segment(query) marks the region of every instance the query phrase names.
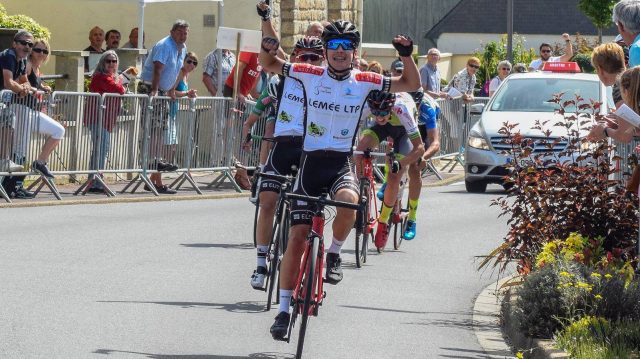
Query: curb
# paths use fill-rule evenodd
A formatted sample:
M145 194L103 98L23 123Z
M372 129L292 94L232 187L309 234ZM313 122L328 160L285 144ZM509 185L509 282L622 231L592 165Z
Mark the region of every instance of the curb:
M19 208L34 207L57 206L66 205L89 204L104 204L127 203L157 202L178 201L201 200L249 197L250 193L245 193L208 194L204 195L194 195L176 196L170 197L166 196L140 197L120 197L97 199L88 199L90 200L78 199L64 200L60 201L56 200L35 202L13 203L4 203L0 204L0 208Z
M553 340L538 339L525 336L518 328L517 322L511 315L510 307L517 297L510 289L500 289L502 285L517 275L512 275L487 286L476 298L473 311L473 324L475 334L479 343L489 358L516 358L512 352L522 352L525 359L560 359L571 358L568 354L556 348Z
M516 358L513 354L511 348L506 341L505 335L502 330L501 305L503 301L505 291L500 289L503 284L513 277L509 276L489 285L483 289L474 302L472 321L476 337L480 345L489 358Z
M423 187L437 187L446 185L454 183L460 181L464 179L464 173L460 173L462 174L457 174L445 179L435 182L431 183L423 184Z

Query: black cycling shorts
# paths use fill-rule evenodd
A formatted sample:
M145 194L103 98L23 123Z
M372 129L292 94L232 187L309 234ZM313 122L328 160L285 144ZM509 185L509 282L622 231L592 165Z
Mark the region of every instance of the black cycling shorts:
M333 199L338 191L342 189L348 189L352 191L356 194L359 194L359 187L351 159L351 155L347 153L328 151L315 151L311 152L303 152L300 164L301 166L298 174L298 178L294 186L294 193L304 195L318 197L324 192L329 194ZM313 213L308 203L303 201L295 200L291 202L291 225L304 224L311 225Z
M298 137L276 138L276 142L273 147L270 153L265 166L263 172L267 174L273 174L285 176L288 175L293 175L292 166L299 168L302 151L303 137ZM279 193L281 188L282 182L274 179L260 178L259 192L266 191Z
M413 148L413 145L407 134L405 128L400 126L394 126L388 123L384 125L375 124L375 125L363 131L362 135L372 135L376 137L379 143L386 140L388 136L393 139L394 147L394 153L405 156L410 153Z

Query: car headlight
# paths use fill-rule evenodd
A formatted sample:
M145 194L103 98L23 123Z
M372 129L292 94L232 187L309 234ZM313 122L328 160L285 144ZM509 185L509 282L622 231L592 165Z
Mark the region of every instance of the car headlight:
M485 150L490 150L490 148L487 142L484 138L477 134L471 133L468 138L468 145L473 148Z

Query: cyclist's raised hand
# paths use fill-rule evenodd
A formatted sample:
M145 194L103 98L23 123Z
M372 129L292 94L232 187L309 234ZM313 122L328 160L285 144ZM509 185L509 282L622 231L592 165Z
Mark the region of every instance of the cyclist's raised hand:
M263 21L268 21L271 17L271 9L269 5L270 1L268 0L261 0L256 6L258 15L262 18Z
M261 47L262 45L262 50L266 52L275 57L277 54L278 49L280 44L279 45L279 40L269 37L264 37L262 40Z
M398 34L400 35L396 35L392 41L392 44L397 51L400 56L404 57L412 55L413 49L413 40L407 35Z

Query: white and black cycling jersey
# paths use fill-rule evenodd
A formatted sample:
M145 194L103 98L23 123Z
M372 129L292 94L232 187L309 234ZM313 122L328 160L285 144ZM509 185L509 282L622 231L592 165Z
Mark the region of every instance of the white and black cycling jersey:
M283 78L284 84L279 99L274 133L274 137L283 136L304 136L304 116L305 106L303 88L302 84L298 80L291 78Z
M331 77L326 68L303 63L287 63L283 67L283 75L299 80L303 84L306 107L306 113L304 126L305 134L303 149L307 152L320 150L350 153L354 143L363 109L370 91L375 90L389 91L391 79L376 73L353 71L345 80L338 80Z

